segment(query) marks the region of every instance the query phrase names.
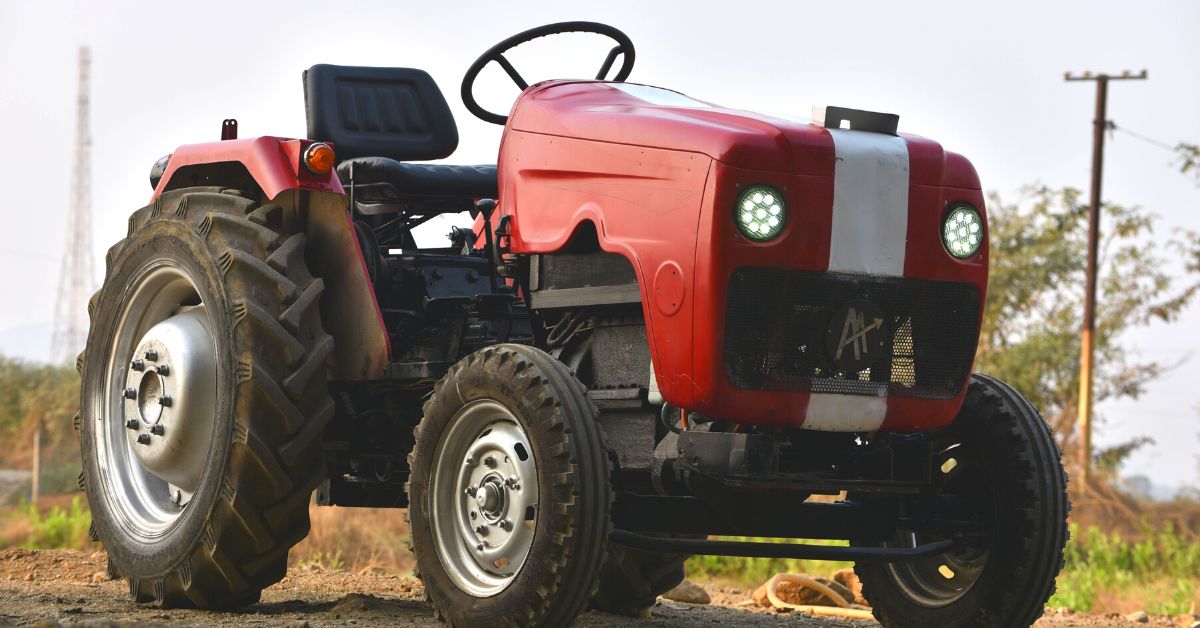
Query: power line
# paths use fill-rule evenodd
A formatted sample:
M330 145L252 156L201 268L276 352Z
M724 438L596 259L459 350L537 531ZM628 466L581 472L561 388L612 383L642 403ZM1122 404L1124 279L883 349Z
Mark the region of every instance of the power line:
M1173 153L1177 152L1178 148L1177 145L1173 145L1156 139L1134 131L1110 121L1109 125L1111 129L1126 134L1149 144L1163 149Z

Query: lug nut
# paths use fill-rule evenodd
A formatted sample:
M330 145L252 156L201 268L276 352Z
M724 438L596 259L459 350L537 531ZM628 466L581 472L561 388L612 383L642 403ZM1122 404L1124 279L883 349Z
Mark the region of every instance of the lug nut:
M499 524L500 528L505 531L511 531L513 527L512 521L506 518L500 521Z
M171 407L173 402L173 401L170 395L164 395L159 398L159 404L164 407Z
M131 387L124 390L124 398L132 400L137 398L137 390Z
M486 524L481 524L475 528L475 532L481 536L487 536L489 529Z
M140 424L137 419L128 419L125 424L128 429L135 430L139 428Z
M137 441L140 444L145 445L149 445L151 442L151 435L143 433L138 436Z
M161 424L156 424L150 427L150 431L152 434L161 436L164 434L165 430L164 426Z
M511 489L515 490L519 489L519 483L518 479L514 476L509 476L505 481L505 486Z
M131 363L131 369L138 371L143 371L145 367L145 362L141 359L134 359Z
M477 461L471 456L467 456L464 462L464 464L468 466L472 466L472 467L477 465Z
M147 349L144 354L145 359L149 361L157 361L159 356L158 352L153 349Z
M478 543L475 547L476 550L482 552L484 549L484 544L482 543Z
M496 459L490 455L484 458L484 464L489 468L495 468L497 465Z
M161 364L157 366L156 370L159 375L166 376L170 374L170 367L166 364Z
M464 493L468 496L474 497L477 493L477 487L472 485L465 488Z

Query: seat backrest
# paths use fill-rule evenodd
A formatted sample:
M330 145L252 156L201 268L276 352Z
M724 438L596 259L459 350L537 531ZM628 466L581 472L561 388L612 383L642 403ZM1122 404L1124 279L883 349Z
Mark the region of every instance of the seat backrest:
M403 161L440 159L448 156L456 149L458 142L457 128L446 100L429 74L419 69L342 66L318 64L304 72L304 81L308 139L333 142L339 159L370 156L381 156Z

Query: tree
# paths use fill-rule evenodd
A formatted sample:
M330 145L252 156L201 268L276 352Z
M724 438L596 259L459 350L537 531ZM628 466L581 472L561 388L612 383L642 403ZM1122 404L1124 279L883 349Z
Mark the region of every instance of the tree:
M1009 204L993 193L989 200L991 272L976 368L1003 378L1030 397L1046 417L1065 452L1076 449L1075 425L1079 384L1080 329L1082 324L1088 213L1077 189L1027 186L1019 203ZM1194 232L1178 232L1165 237L1155 233L1156 216L1138 207L1106 203L1102 209L1101 239L1095 346L1095 401L1142 395L1147 384L1172 365L1142 359L1129 344L1125 332L1153 321L1172 322L1200 291L1200 236ZM1122 444L1098 455L1111 468L1145 441Z
M1184 143L1181 143L1176 146L1176 150L1179 156L1180 169L1182 173L1186 174L1190 172L1196 179L1197 184L1200 185L1200 145Z

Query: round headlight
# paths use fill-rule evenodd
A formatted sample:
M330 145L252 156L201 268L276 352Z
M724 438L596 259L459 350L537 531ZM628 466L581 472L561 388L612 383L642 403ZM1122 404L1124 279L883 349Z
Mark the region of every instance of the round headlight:
M783 195L776 189L766 185L753 185L746 188L737 198L734 214L738 230L748 239L760 242L772 239L780 234L786 222L787 211Z
M946 215L943 221L941 234L943 243L947 251L956 258L963 259L971 257L979 251L985 236L983 226L983 222L978 210L968 204L962 203L953 206Z

